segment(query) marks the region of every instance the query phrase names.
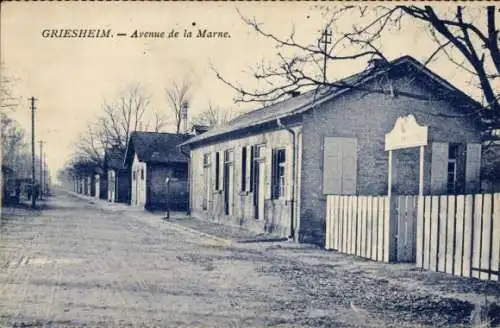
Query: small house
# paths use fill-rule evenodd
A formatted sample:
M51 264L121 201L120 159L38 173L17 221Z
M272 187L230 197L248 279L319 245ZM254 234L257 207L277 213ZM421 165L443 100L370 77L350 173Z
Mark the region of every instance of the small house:
M130 193L131 197L130 204L150 210L164 210L168 208L172 210L187 210L188 190L187 184L188 174L188 159L187 154L182 154L178 145L187 140L190 136L182 134L147 132L133 132L130 137L125 155L124 162L130 173L131 179Z
M124 163L125 151L115 148L106 150L104 160L105 170L107 177L108 184L107 197L107 201L112 202L129 203L130 199L130 173Z
M223 127L214 128L192 138L180 146L190 153L190 205L192 215L218 222L242 225L260 232L272 232L304 242L323 244L325 239L326 195L387 195L389 187L393 194L418 194L420 177L424 177L424 194L437 194L475 192L479 189L480 143L482 126L478 116L479 104L411 57L405 56L389 62L373 61L361 72L321 88L301 94L294 93L286 100L240 115ZM423 152L425 169L419 170L419 148L395 150L391 160L393 178L389 179L389 153L385 148L385 135L394 128L396 120L409 117L428 128L428 142Z

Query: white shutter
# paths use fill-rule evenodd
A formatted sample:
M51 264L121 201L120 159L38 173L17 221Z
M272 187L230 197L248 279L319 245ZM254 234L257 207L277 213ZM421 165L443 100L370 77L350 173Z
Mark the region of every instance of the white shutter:
M342 188L342 163L341 146L341 142L339 138L325 137L324 139L324 143L323 170L323 194L341 194Z
M260 174L264 174L265 188L265 199L271 199L272 172L272 148L270 147L263 146L263 147L261 151L263 151L265 155L265 164L263 165L264 169L263 170Z
M225 153L222 151L220 152L219 153L219 190L224 190L224 157Z
M213 182L211 181L212 187L213 185L213 190L217 191L216 185L217 187L216 177L218 176L217 169L218 164L217 163L217 152L214 152L213 154L213 158L211 168L212 166L213 173L210 180L214 180L213 181Z
M356 194L357 165L357 140L353 138L346 138L342 140L342 194L352 195Z
M467 144L466 161L466 179L465 184L467 193L474 193L479 192L480 186L480 178L481 156L481 144Z
M446 194L447 190L447 181L448 159L448 153L449 147L448 143L441 143L433 142L432 145L431 168L431 194Z
M251 166L251 158L252 146L247 146L246 149L247 149L246 156L246 174L245 178L246 182L245 184L246 186L246 191L250 191L251 190L250 186L251 180L250 180L252 164Z

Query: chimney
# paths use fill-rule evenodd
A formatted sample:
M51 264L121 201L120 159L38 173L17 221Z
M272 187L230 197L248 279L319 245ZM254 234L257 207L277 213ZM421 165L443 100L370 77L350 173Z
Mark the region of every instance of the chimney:
M292 90L294 91L290 91L286 92L292 97L290 98L294 98L300 95L301 93L301 92L297 90Z
M379 58L373 58L369 60L368 61L368 69L376 69L384 66L388 63L387 62L385 59Z

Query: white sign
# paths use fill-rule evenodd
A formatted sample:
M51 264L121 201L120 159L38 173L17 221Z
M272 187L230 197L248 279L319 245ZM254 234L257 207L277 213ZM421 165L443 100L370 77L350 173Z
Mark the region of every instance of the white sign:
M423 146L427 145L428 139L428 127L426 126L419 125L413 115L409 115L397 119L393 129L385 135L385 151L391 150L409 148Z

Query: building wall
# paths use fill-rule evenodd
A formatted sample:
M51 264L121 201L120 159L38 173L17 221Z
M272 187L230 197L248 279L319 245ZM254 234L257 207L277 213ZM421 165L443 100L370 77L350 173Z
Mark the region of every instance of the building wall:
M122 203L130 203L131 197L131 175L128 170L124 169L122 169L117 171L116 185L116 189L115 191L116 193L115 198L116 196L116 201Z
M388 153L384 150L385 134L392 130L398 117L414 114L419 124L429 126L429 141L441 142L479 143L479 129L469 117L447 117L442 114L460 114L455 105L442 101L417 99L401 94L402 91L430 99L429 92L408 78L401 78L393 83L395 98L389 91L385 94L354 91L344 95L334 101L325 103L303 115L303 140L301 194L301 215L300 240L304 242L323 243L325 232L325 205L326 198L323 194L323 141L325 137L345 137L357 139L357 174L356 193L360 195L386 195L388 187ZM404 178L405 175L414 176L416 163L418 163L418 152L399 154L395 150L396 158L401 163L394 166L404 169L403 163L410 164L407 171L403 171L399 178ZM429 193L431 158L430 147L425 148L425 193ZM378 88L382 85L384 90L391 90L387 84L378 81L369 87ZM409 189L416 187L410 183Z
M131 205L139 207L145 207L146 203L146 192L147 170L146 163L139 161L137 154L134 154L134 158L132 163L131 174Z
M191 151L191 203L190 203L192 214L212 221L236 225L241 225L258 232L271 232L286 236L290 234L291 207L292 153L292 138L290 133L283 129L274 128L273 131L264 132L238 137L233 137L233 139L202 146ZM248 147L260 144L265 145L263 166L264 216L258 220L255 219L253 200L253 192L248 191L250 166L248 159L247 166L246 191L242 191L242 147ZM222 159L226 149L233 149L232 178L232 201L229 215L224 214L224 190L215 191L215 152L219 152ZM273 148L286 148L286 165L285 170L286 180L284 197L277 199L271 199L271 160ZM209 194L204 205L205 183L205 174L208 174ZM209 168L204 168L203 157L205 153L210 155L210 164ZM295 127L294 131L300 131L300 127ZM247 159L251 156L247 149ZM221 173L224 168L221 164ZM299 221L296 215L295 220Z
M187 210L188 196L188 182L187 178L188 172L188 167L187 163L179 163L175 164L158 164L148 165L148 187L147 196L148 194L147 205L147 209L157 209L166 210L167 206L171 210L176 211ZM168 192L167 189L166 178L170 177Z

